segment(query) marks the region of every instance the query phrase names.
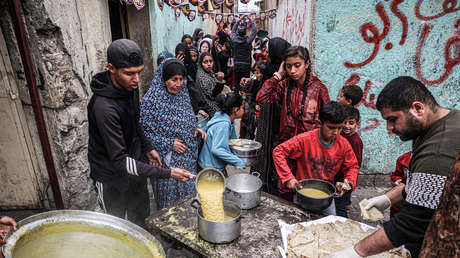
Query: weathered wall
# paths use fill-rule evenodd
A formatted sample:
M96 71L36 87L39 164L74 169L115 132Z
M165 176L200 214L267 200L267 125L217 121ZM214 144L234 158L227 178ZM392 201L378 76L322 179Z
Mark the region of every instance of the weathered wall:
M285 39L293 45L299 45L307 47L310 47L310 39L312 20L312 0L281 0L276 7L276 1L270 1L268 9L276 8L277 12L275 19L270 19L270 37L281 37Z
M149 87L153 77L154 71L153 56L152 43L152 39L150 33L150 23L145 21L150 21L150 17L148 5L148 1L146 1L144 9L138 10L133 6L127 6L128 33L128 37L137 43L141 49L144 56L144 69L141 75L141 80L139 84L140 94L143 96L147 91Z
M184 34L188 34L192 35L196 28L201 28L204 30L205 25L201 17L197 15L194 21L190 22L182 12L180 17L176 18L173 9L165 3L162 11L159 7L156 0L150 0L149 2L150 20L154 62L156 67L156 59L159 53L166 50L174 54L175 48L178 43L180 43L181 39ZM190 5L190 9L196 10L195 6Z
M427 0L409 1L396 0L390 1L363 0L347 1L322 0L316 2L316 16L314 37L315 69L321 80L328 86L331 98L335 99L340 88L348 81L362 87L365 93L359 108L362 116L362 122L360 130L364 145L362 172L388 173L393 170L397 157L410 149L410 142L402 143L396 135L388 135L385 122L375 108L376 97L387 82L400 75L408 75L417 78L426 84L442 106L453 108L460 108L460 68L458 64L460 60L460 7L456 1ZM453 2L458 6L452 6Z
M30 0L21 2L33 61L36 67L36 73L46 120L55 163L66 208L91 209L95 207L96 201L89 176L89 171L87 159L87 119L86 106L91 94L89 83L92 76L96 73L104 69L106 61L105 50L111 40L107 2L85 0L73 1ZM27 90L21 61L7 8L2 8L0 21L6 40L13 68L16 74L20 94L38 156L42 157L40 144ZM48 185L46 170L42 158L39 162L45 185Z

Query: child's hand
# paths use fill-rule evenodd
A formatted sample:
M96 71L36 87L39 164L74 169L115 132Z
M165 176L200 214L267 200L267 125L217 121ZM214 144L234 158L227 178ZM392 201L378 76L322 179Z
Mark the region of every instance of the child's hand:
M291 190L294 191L296 190L296 187L301 188L302 188L302 185L294 178L290 179L286 184L286 187Z
M250 84L251 78L249 78L243 77L240 82L240 85L244 87L248 86L249 82Z

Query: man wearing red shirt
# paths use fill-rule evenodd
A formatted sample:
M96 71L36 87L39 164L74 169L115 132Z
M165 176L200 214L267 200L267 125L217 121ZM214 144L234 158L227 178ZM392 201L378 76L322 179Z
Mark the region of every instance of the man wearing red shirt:
M340 135L346 115L344 106L334 101L325 104L319 111L319 119L321 123L321 127L309 132L303 133L288 140L277 146L273 152L273 157L276 170L280 178L280 192L294 192L296 187L300 187L299 180L308 179L319 179L327 181L334 184L334 177L337 173L341 172L351 185L353 191L355 187L359 169L358 163L355 155L348 141ZM295 176L288 165L287 158L296 158L297 168ZM335 215L335 205L333 201L330 206L323 213L329 215ZM339 186L338 190L342 196L346 191ZM286 195L284 197L288 199L293 197Z

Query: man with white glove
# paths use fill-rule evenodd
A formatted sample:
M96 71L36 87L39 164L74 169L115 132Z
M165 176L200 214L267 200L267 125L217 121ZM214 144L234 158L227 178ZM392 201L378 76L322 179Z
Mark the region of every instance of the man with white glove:
M407 181L397 185L384 195L371 198L365 209L368 210L373 207L383 211L392 205L404 200L406 201L399 212L374 233L354 245L333 254L329 257L354 258L370 256L404 245L411 253L411 257L418 257L425 233L441 197L447 176L460 148L460 138L457 134L460 130L460 111L440 107L426 87L419 81L410 77L398 77L387 84L378 97L376 105L382 116L387 122L387 129L397 135L404 141L413 140L412 153Z

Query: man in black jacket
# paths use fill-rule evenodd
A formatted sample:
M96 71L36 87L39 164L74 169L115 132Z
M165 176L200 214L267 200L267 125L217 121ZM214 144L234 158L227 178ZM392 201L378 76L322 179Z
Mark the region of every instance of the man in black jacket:
M93 95L88 105L89 138L88 157L91 172L90 176L95 182L98 194L98 201L104 211L112 215L127 219L139 225L144 226L144 220L150 214L149 203L149 198L147 186L147 177L164 178L172 177L177 180L183 182L191 179L194 175L183 169L177 168L167 169L161 168L161 159L158 153L152 148L139 123L139 96L138 85L141 73L144 67L142 54L140 48L135 42L125 39L120 39L111 43L107 50L108 66L108 71L99 73L92 78L91 85Z
M246 20L240 20L232 29L232 43L233 47L234 67L234 91L238 93L240 89L240 82L243 77L249 77L251 69L252 61L252 43L256 36L257 31L254 21L252 21L251 26L251 34L248 36L246 36Z

